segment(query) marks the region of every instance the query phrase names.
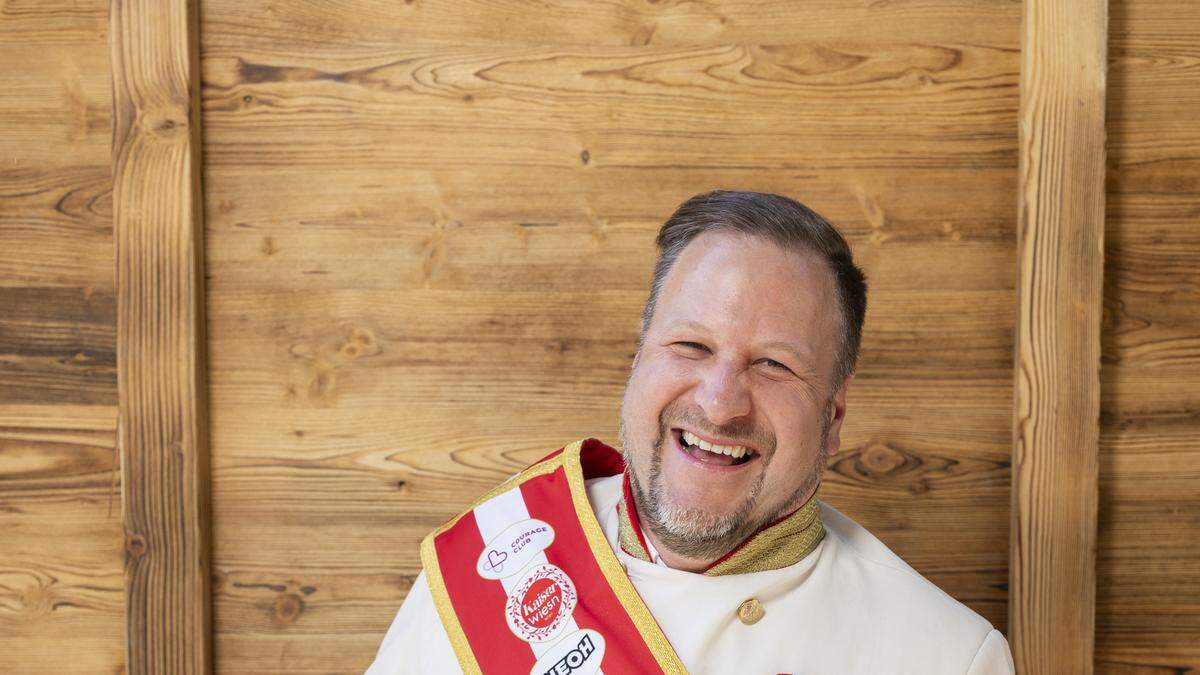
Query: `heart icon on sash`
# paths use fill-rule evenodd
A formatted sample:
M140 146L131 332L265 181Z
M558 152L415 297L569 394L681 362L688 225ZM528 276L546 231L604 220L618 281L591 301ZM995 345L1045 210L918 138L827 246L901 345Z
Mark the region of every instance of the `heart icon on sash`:
M504 562L507 560L508 554L503 551L498 551L493 549L488 552L488 568L498 573L502 571Z
M488 528L488 532L480 531L486 542L479 554L475 564L475 571L484 579L497 580L518 574L532 562L553 543L555 534L552 527L545 521L529 518L512 523L497 533L493 532L494 528ZM497 520L498 516L492 516L491 520Z

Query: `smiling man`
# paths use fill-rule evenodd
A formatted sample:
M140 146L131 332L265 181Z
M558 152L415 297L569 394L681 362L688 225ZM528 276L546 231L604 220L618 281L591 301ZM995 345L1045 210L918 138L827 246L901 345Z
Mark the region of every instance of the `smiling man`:
M1006 640L987 621L928 582L867 531L816 497L826 459L838 448L865 315L867 286L844 239L827 221L799 203L780 195L723 191L699 195L682 204L658 233L659 256L620 417L620 452L592 438L563 447L482 497L472 508L433 533L422 544L423 569L387 634L369 673L481 672L486 673L855 673L986 674L1014 672Z

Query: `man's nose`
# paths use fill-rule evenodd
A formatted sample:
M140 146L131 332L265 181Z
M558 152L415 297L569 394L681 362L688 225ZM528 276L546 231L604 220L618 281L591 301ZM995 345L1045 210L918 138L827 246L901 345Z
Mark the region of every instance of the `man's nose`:
M743 380L744 372L730 364L718 363L712 365L707 371L696 393L696 402L702 408L711 424L720 426L750 413L751 407L750 395Z

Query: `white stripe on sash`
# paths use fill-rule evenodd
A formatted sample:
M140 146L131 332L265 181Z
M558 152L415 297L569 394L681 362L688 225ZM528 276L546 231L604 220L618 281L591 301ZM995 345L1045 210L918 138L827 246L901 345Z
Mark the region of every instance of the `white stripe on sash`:
M515 523L531 518L519 487L497 495L478 506L474 511L476 523L485 544L489 543L504 530ZM536 658L540 658L564 637L575 633L579 628L572 616L566 623L558 639L543 643L527 642ZM506 595L510 594L521 577L519 573L500 579ZM526 569L537 564L549 564L544 552L540 552L526 565Z

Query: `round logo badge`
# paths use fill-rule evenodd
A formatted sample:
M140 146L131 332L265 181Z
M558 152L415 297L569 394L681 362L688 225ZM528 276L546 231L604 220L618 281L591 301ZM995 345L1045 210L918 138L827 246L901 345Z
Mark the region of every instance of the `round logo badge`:
M508 625L515 635L528 642L544 642L556 638L570 617L577 603L577 595L572 581L560 568L551 564L541 564L530 569L513 588L506 602L505 612Z

